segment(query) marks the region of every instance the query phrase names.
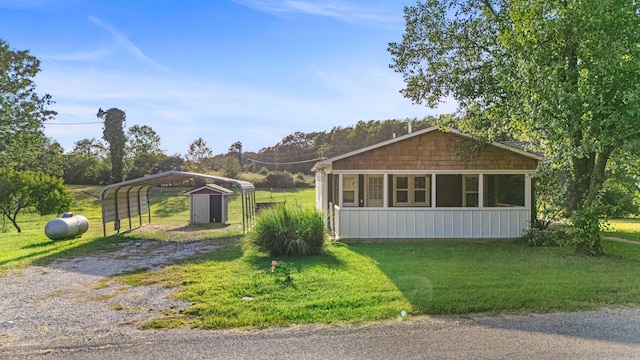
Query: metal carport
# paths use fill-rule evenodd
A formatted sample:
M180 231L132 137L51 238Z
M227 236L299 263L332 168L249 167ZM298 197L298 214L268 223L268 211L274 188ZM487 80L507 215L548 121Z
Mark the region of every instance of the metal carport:
M218 183L226 183L234 185L239 191L242 197L242 219L244 232L251 228L255 214L255 187L250 182L227 178L203 174L178 171L165 172L109 185L102 189L99 198L102 208L103 235L107 237L107 223L114 222L114 230L119 233L122 227L122 220L128 220L128 230L133 229L132 219L137 217L139 222L138 227L143 225L143 215L148 215L148 223L151 222L149 195L150 189L157 185L175 183L195 178Z

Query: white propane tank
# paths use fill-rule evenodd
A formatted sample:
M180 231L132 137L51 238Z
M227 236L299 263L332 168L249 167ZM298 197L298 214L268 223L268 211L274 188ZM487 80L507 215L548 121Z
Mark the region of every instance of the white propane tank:
M45 234L49 239L54 240L70 239L81 235L88 230L89 223L87 218L81 215L75 215L72 213L69 212L65 213L59 218L54 219L48 222L45 227Z

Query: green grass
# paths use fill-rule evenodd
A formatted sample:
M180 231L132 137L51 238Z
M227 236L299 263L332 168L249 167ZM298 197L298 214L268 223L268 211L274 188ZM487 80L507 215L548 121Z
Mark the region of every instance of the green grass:
M605 232L605 236L617 237L618 238L623 238L627 240L637 241L640 242L640 219L635 218L633 219L621 219L609 220L609 229Z
M607 256L593 258L576 255L571 248L529 248L506 243L441 242L338 245L327 246L325 255L302 258L276 258L281 265L288 264L292 281L288 283L282 272L270 273L271 257L254 251L243 253L239 245L240 233L230 225L226 227L188 225L188 197L181 194L185 189L159 188L152 193L152 224L169 224L175 232L152 226L103 239L98 200L99 187L70 187L75 199L73 211L90 219L90 231L75 240L52 242L44 234L44 225L52 218L26 214L19 217L24 233L0 233L0 271L48 262L63 256L72 256L112 248L111 244L134 239L173 241L216 238L224 247L220 250L188 259L159 271L142 271L118 277L121 281L132 284L154 284L176 288L177 296L192 303L184 312L166 311L163 316L147 323L146 327L197 327L211 329L244 328L263 328L283 325L317 323L331 324L396 319L403 310L411 317L425 314L458 315L473 313L519 313L587 310L605 307L640 307L640 245L605 240L603 244ZM257 198L313 206L314 200L313 189L292 192L266 191L257 193ZM609 236L640 240L640 222L634 220L613 221Z
M283 276L270 272L271 259L257 253L244 255L239 246L228 246L225 250L215 254L213 258L201 263L172 267L149 276L145 274L133 274L126 277L125 281L131 284L144 284L160 282L166 286L179 286L183 288L177 296L195 304L181 314L153 320L146 327L161 327L174 326L178 324L209 329L232 328L261 328L294 324L355 322L376 320L394 317L403 310L409 310L411 306L403 297L390 279L386 278L377 266L367 258L357 254L345 247L331 247L325 255L293 259L284 258L277 261L290 264L292 281L286 283Z
M18 268L28 266L35 262L54 258L63 254L71 254L85 248L88 251L105 246L97 240L102 238L101 213L98 197L100 188L95 186L68 186L74 200L71 211L86 216L90 224L88 231L80 237L72 240L60 241L55 242L48 239L43 231L47 222L59 215L41 216L31 213L19 213L18 222L22 229L22 233L18 233L9 223L8 232L0 233L0 270L11 268Z
M460 315L472 313L518 313L590 310L605 307L640 307L640 281L637 275L640 262L640 245L604 241L608 256L596 258L578 256L570 248L533 248L504 243L447 242L372 244L328 247L326 255L299 259L290 258L276 259L290 264L293 281L289 284L269 270L271 259L260 253L243 254L237 246L230 246L203 262L171 267L153 274L132 274L123 279L130 284L156 283L180 288L177 297L193 303L185 312L150 321L146 327L188 326L210 329L241 328L260 328L293 324L359 322L397 318L403 310L409 315Z
M402 292L404 297L410 301L416 311L427 314L512 313L570 311L594 309L604 306L640 306L640 280L637 276L640 263L640 246L610 242L604 244L608 256L597 258L579 256L570 248L535 248L519 246L507 243L470 243L434 242L391 246L387 244L361 245L350 247L357 253L371 258Z

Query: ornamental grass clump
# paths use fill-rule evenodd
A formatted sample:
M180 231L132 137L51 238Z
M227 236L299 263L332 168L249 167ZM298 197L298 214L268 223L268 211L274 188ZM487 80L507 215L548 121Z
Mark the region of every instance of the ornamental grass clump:
M314 209L283 204L262 211L258 217L255 225L245 239L245 245L253 245L263 252L268 253L270 257L286 256L301 257L321 254L325 242L326 236L322 214Z

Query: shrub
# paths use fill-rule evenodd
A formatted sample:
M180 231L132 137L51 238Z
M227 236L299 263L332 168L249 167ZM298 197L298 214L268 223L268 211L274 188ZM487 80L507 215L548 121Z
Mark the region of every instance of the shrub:
M261 251L268 253L270 257L287 256L301 257L321 254L326 236L322 214L318 210L285 204L281 204L272 208L263 210L257 218L254 226L250 232L245 238L245 246L255 246Z
M309 188L314 187L314 183L313 180L310 181L305 178L304 174L300 173L297 173L294 179L294 187L297 188Z
M284 171L273 171L268 174L265 178L264 182L262 183L260 187L269 188L279 188L283 189L288 188L294 188L294 179L292 174L288 172Z
M523 245L535 247L550 246L559 246L567 244L570 240L569 235L564 230L557 228L550 228L551 221L542 219L536 219L532 224L531 228L524 231L523 235L516 240L516 243Z
M598 199L589 204L584 206L573 215L571 219L573 225L573 229L572 239L576 247L576 252L594 256L603 254L603 250L601 244L601 232L607 228L606 217L604 214L604 207Z

